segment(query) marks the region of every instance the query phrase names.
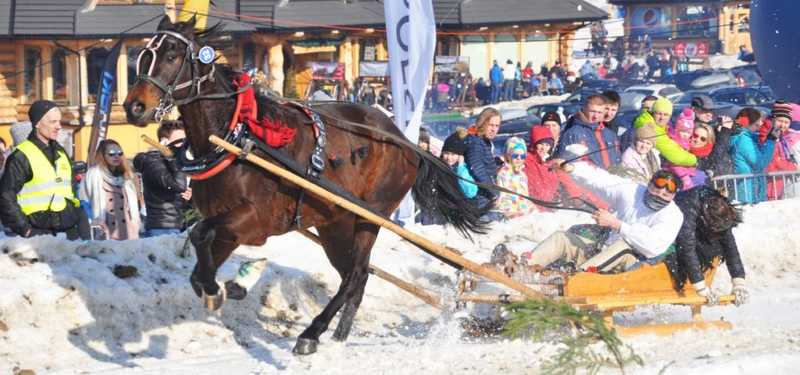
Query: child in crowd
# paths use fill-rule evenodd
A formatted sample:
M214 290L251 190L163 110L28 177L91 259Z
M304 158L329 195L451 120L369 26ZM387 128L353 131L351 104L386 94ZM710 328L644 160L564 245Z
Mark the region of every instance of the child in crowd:
M477 195L478 188L473 182L475 181L469 173L464 161L464 154L466 146L464 142L467 132L466 128L458 127L455 132L446 138L442 147L441 159L460 177L459 182L460 189L466 198L471 199Z
M524 169L527 150L524 140L518 137L510 137L506 143L506 147L505 158L506 162L497 174L497 185L504 188L526 196L528 196L528 181ZM497 207L504 216L508 218L513 218L525 215L533 211L535 206L531 202L526 199L516 195L501 192L497 203Z
M713 146L713 139L711 143L709 140L713 135L706 134L697 136L694 135L695 131L694 112L690 107L686 107L679 116L670 132L670 137L684 149L690 152L697 157L705 157L710 153L711 149L708 145ZM706 180L706 176L704 172L700 171L694 166L689 167L685 166L670 165L666 168L672 171L680 177L683 183L683 189L688 190L695 186L703 184ZM698 140L704 138L704 142L693 142L693 140ZM692 145L698 145L704 149L697 149ZM701 132L705 133L705 129Z

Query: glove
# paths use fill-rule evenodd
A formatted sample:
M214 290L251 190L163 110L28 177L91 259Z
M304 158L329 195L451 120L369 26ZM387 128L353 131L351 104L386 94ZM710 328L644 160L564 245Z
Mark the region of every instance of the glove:
M741 306L743 304L747 303L749 299L749 294L746 288L745 283L745 278L734 278L732 281L733 285L731 293L735 296L734 304L737 306Z
M705 298L706 298L706 306L712 306L719 304L719 296L714 290L709 287L705 285L704 281L700 281L700 282L692 284L697 294Z

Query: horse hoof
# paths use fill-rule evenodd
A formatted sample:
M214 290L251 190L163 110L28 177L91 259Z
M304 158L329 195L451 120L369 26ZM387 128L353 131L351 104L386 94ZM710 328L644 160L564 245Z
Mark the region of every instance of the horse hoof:
M317 340L302 338L298 338L295 346L293 349L293 353L297 355L307 355L312 354L316 352L319 341Z
M202 285L194 272L193 272L190 278L190 284L197 297L202 298L204 294L203 290Z
M218 310L222 306L226 299L226 292L224 288L220 288L216 295L210 295L203 293L203 300L205 307L209 309L210 311L214 311Z

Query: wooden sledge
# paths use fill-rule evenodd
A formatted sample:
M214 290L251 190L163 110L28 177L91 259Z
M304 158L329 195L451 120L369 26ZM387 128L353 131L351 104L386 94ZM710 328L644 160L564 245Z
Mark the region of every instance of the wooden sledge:
M581 272L564 277L563 285L546 285L547 289L554 291L557 295L550 294L556 300L562 301L580 309L589 309L603 314L606 324L622 335L648 334L669 335L677 331L688 329L731 329L733 324L726 321L707 321L703 319L701 312L706 300L697 294L688 282L680 293L674 289L670 273L665 263L660 263L655 265L644 264L635 270L618 274L604 274ZM685 322L663 323L655 323L632 326L623 326L614 324L614 313L632 311L640 306L661 304L682 305L690 307L691 319ZM465 302L500 304L523 301L521 296L504 293L496 294L476 293L477 287L468 282L459 284L458 301ZM718 264L716 260L713 267L705 272L705 282L711 285ZM720 296L720 304L730 304L736 298L732 295Z

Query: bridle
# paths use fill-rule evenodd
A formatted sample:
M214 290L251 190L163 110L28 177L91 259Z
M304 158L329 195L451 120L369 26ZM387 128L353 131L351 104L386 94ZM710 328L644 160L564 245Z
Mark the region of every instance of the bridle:
M195 44L180 33L166 30L159 30L140 53L137 59L137 76L135 85L140 81L149 82L162 91L163 95L155 109L154 118L156 122L160 122L164 116L171 111L173 107L187 104L199 99L209 99L226 98L236 94L237 92L200 96L200 87L203 82L214 82L215 64L211 63L211 70L207 74L200 76L200 63ZM151 75L156 63L158 55L157 51L168 37L175 38L186 45L184 56L177 74L171 83L167 84ZM187 88L191 88L188 94L182 98L175 98L174 93ZM147 53L151 56L150 64L145 70L142 66L142 59ZM191 78L183 83L178 80L184 75L186 68L190 70Z

